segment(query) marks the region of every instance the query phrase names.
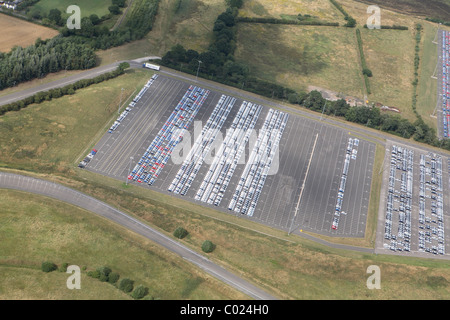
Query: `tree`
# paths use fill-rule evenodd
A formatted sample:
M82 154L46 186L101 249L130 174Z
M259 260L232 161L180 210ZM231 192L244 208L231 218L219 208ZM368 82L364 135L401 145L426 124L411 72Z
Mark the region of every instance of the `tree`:
M369 76L367 77L371 77L373 76L372 71L368 68L364 68L363 70L363 74Z
M89 20L90 18L92 24L95 25L99 24L101 21L102 20L98 17L99 16L95 14L91 14L89 17Z
M227 2L228 6L233 7L240 9L241 8L243 4L243 0L227 0Z
M126 1L127 0L112 0L112 4L115 5L117 5L119 7L125 7Z
M67 263L63 263L59 269L60 272L66 272L67 270L68 265L69 267L69 263L65 262Z
M46 262L42 262L41 269L44 272L51 272L57 269L57 267L55 263L48 261L44 261Z
M108 277L112 270L108 267L103 266L103 267L96 268L99 274L99 280L103 282L104 282L108 281Z
M215 249L215 245L209 240L205 240L202 245L202 249L205 253L209 253L213 251Z
M61 23L62 18L61 15L61 11L55 8L56 9L51 9L48 16L48 19L54 22L55 24L60 25Z
M119 280L120 276L119 274L115 272L111 272L108 277L108 282L112 284L118 283L116 282Z
M123 278L119 283L119 289L127 293L133 291L134 283L134 281L127 278Z
M112 5L108 7L108 11L109 10L111 14L116 15L120 13L120 9L118 5Z
M174 236L179 239L185 238L184 237L188 234L187 230L181 227L178 227L174 232Z
M145 297L148 293L148 288L147 288L142 285L138 285L134 290L132 294L131 294L134 299L141 299Z

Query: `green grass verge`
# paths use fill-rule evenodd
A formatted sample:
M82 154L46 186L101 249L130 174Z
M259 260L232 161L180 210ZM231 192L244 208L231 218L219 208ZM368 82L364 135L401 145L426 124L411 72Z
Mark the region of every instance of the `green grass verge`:
M111 0L94 0L96 1L88 0L60 0L56 1L52 0L41 0L30 8L33 12L33 9L40 10L41 14L48 14L51 9L59 9L62 13L66 13L68 6L72 5L76 5L80 7L81 15L83 17L87 17L91 15L91 14L95 14L101 17L104 15L109 13L108 7L112 5Z
M130 70L117 78L93 85L78 92L74 95L66 96L38 105L31 105L19 112L9 112L0 118L0 165L7 163L16 168L31 170L52 172L66 169L68 164L77 160L85 150L87 145L93 144L100 137L96 134L115 119L120 101L121 89L124 88L123 95L123 101L139 88L140 89L150 77L152 73L144 70Z
M2 275L0 282L0 299L130 299L129 295L124 294L114 286L86 276L86 271L82 271L81 290L70 290L65 286L69 274L56 271L47 274L40 270L41 261L52 261L59 266L65 262L87 268L87 272L106 265L123 278L129 278L135 281L135 286L142 284L149 288L149 295L155 298L164 299L239 299L246 298L218 281L202 274L197 268L149 241L87 211L49 198L3 189L0 194L0 218L2 222L0 226L0 268Z

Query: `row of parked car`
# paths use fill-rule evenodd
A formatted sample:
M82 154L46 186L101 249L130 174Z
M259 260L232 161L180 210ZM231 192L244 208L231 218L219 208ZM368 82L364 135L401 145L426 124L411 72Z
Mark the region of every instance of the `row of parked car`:
M151 78L140 91L134 98L133 100L128 106L119 116L113 124L108 131L108 133L113 133L117 128L123 120L124 120L131 110L141 98L154 81L158 76L157 74L154 74Z
M234 105L236 101L236 98L224 95L222 95L202 130L181 166L176 176L168 188L168 191L177 194L185 195L194 180L204 161L205 157L210 154L210 149L221 129Z
M442 46L441 50L442 54L442 100L443 120L443 125L444 137L450 137L450 32L442 30Z
M278 110L270 109L269 110L262 128L238 183L237 187L227 208L252 217L270 169L277 151L278 151L278 146L287 123L289 115Z
M83 168L85 168L87 165L93 158L97 152L97 151L98 150L94 149L78 164L78 167Z
M189 127L201 107L211 91L195 86L191 85L186 92L173 111L139 161L129 175L127 179L139 182L144 182L151 185L156 181L161 171L168 162L175 147L182 139L185 132Z
M442 170L442 159L438 154L430 153L427 155L422 154L420 158L419 211L419 234L418 243L419 251L423 251L435 254L445 254L444 222L443 207ZM431 205L431 215L427 214L425 206L428 201Z
M220 148L217 153L195 196L195 199L204 202L218 206L221 202L227 188L237 166L243 154L245 164L245 149L262 109L262 106L245 101L242 104L231 125Z
M384 243L386 247L393 251L410 251L411 227L412 202L413 188L413 169L414 151L409 149L394 145L391 152L391 160L389 181L385 222L385 238L389 243ZM395 234L392 230L393 226L393 221L395 221L397 226L397 231ZM396 186L400 181L400 191ZM397 178L400 174L400 179Z
M343 171L341 177L335 209L335 211L331 227L334 231L338 229L339 221L341 214L346 215L346 212L342 211L342 205L344 197L346 183L351 160L356 160L357 156L357 148L359 144L359 139L355 138L349 138L348 140L345 157Z

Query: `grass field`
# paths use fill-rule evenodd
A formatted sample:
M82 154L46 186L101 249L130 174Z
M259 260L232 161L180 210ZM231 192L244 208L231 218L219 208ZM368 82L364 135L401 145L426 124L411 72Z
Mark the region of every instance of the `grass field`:
M402 116L414 122L417 119L411 107L411 100L413 87L412 85L414 69L414 45L412 30L403 31L395 30L374 30L361 28L361 35L363 42L364 52L368 66L373 73L373 77L370 78L370 82L372 94L368 97L371 102L377 102L400 109Z
M363 95L363 82L358 61L356 39L353 29L329 27L270 25L241 23L238 27L238 37L236 55L236 59L249 65L251 74L268 81L282 84L293 89L306 91L309 85L316 86L359 97Z
M0 52L8 52L15 46L26 47L35 43L36 39L40 38L44 40L51 38L59 34L56 30L38 25L16 18L4 14L0 14L0 29L2 33L0 44Z
M310 15L329 22L334 22L345 23L342 14L333 6L329 0L304 0L300 1L290 0L277 1L265 0L246 0L239 12L239 16L246 17L266 17L281 18L287 15L296 15L300 14L305 15Z
M68 6L72 5L76 5L80 7L82 17L87 17L91 15L91 14L95 14L101 17L104 15L109 13L108 7L112 5L111 0L94 0L96 1L88 0L60 0L56 1L52 0L41 0L32 6L30 10L38 10L43 14L48 14L51 9L59 9L62 13L66 13Z
M97 52L102 65L119 60L136 58L153 55L162 56L176 44L180 44L189 49L193 49L202 52L206 50L212 40L213 34L213 25L218 15L226 9L225 1L219 0L206 0L202 1L198 0L161 0L159 6L158 13L152 29L145 38L119 47Z
M437 44L433 43L437 30L436 26L428 23L424 23L422 46L421 47L421 58L420 56L421 63L419 73L419 82L417 88L418 99L417 100L417 110L418 112L426 123L437 130L437 119L431 115L435 112L437 101L437 80L431 78L436 69L438 57L437 54Z
M82 269L86 266L88 271L101 266L107 266L125 278L129 278L135 281L135 286L142 284L149 288L149 296L162 299L244 299L243 295L202 273L196 268L149 241L79 208L47 198L14 191L2 190L0 194L0 205L2 209L0 213L0 268L2 275L0 282L0 299L126 299L130 297L113 286L88 277L83 273L80 290L69 290L66 286L66 281L69 275L58 271L46 274L39 270L42 261L50 260L60 266L64 262L77 265Z
M140 89L151 76L151 73L144 70L130 70L125 74L115 79L91 86L72 96L67 96L39 105L31 105L19 113L13 112L6 114L0 118L0 164L7 162L18 168L37 170L66 170L68 165L74 161L85 149L89 145L93 143L97 133L116 116L121 94L121 88L124 88L122 102L134 92Z

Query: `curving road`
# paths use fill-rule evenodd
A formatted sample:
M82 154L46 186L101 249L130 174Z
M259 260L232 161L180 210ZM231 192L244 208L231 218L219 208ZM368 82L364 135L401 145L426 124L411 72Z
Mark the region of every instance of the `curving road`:
M131 68L142 68L142 64L141 61L146 61L150 59L160 59L160 57L152 56L129 61L117 61L111 64L90 69L77 74L47 83L23 90L7 95L0 97L0 106L3 105L22 100L39 92L43 91L47 91L56 88L60 88L65 86L76 82L83 79L89 79L105 73L110 72L116 69L120 63L124 62L128 62Z
M269 294L261 289L212 262L207 258L156 230L107 204L80 192L62 185L40 179L10 173L0 172L0 189L10 189L33 193L52 198L77 206L101 216L145 237L187 260L211 275L240 291L252 298L259 300L276 300L277 298Z

